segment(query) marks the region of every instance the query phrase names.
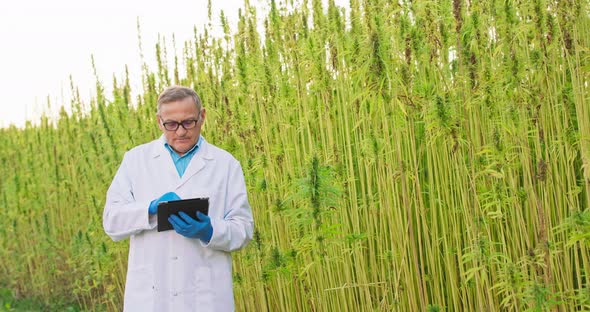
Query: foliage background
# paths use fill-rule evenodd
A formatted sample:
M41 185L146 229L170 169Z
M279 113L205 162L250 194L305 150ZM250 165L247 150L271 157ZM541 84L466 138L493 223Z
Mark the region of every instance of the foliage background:
M163 42L157 43L158 69L143 68L143 93L132 98L128 77L113 78L114 94L105 95L102 81L96 84L96 97L86 104L76 95L72 101L73 113L62 112L57 120L42 119L39 124L0 130L0 286L11 290L18 297L36 298L49 306L74 303L87 310L121 310L128 244L111 242L103 232L101 219L105 193L126 149L158 137L154 117L157 94L170 83L191 86L199 92L209 112L203 136L235 155L243 165L256 222L256 235L248 248L234 255L234 283L238 311L479 310L565 310L590 309L590 209L590 203L589 11L588 0L420 1L351 0L347 9L314 1L270 3L269 15L258 17L251 6L241 13L237 33L231 33L222 14L225 36L214 39L206 28L197 32L181 53L168 53ZM264 30L256 29L257 17L264 20ZM163 65L173 58L173 68Z

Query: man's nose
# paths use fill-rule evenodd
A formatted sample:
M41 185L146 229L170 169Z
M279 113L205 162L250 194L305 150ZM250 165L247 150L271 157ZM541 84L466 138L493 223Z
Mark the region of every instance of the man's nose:
M181 125L177 128L176 134L182 136L187 133L187 130Z

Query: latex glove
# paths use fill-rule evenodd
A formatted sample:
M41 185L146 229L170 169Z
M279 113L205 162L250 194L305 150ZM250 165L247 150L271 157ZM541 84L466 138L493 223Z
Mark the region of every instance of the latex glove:
M181 200L181 198L174 192L169 192L164 194L160 197L159 198L154 200L150 203L148 211L152 215L157 213L158 205L161 202L177 200Z
M179 213L180 217L176 215L172 214L168 219L177 233L186 237L191 238L198 238L207 244L209 242L212 236L213 230L209 216L197 211L197 220L193 219L187 214L181 211Z

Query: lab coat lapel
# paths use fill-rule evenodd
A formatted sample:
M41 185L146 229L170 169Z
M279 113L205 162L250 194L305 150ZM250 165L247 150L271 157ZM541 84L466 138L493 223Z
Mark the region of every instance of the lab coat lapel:
M200 146L198 150L191 160L178 185L176 189L180 188L183 185L192 177L200 171L206 166L208 161L210 160L208 143L203 139L202 146Z
M169 153L169 152L164 145L166 141L163 135L157 142L154 147L152 156L156 163L154 168L158 168L158 170L161 174L162 181L174 181L179 179L178 174Z

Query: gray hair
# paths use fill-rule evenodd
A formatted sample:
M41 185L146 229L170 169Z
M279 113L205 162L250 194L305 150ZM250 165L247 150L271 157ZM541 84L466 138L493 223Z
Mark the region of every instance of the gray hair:
M190 88L182 86L178 86L174 85L176 86L171 86L166 88L159 96L157 103L157 113L159 114L161 110L161 106L164 104L177 101L182 100L186 98L192 98L198 110L200 111L202 107L202 103L200 98L194 90Z

